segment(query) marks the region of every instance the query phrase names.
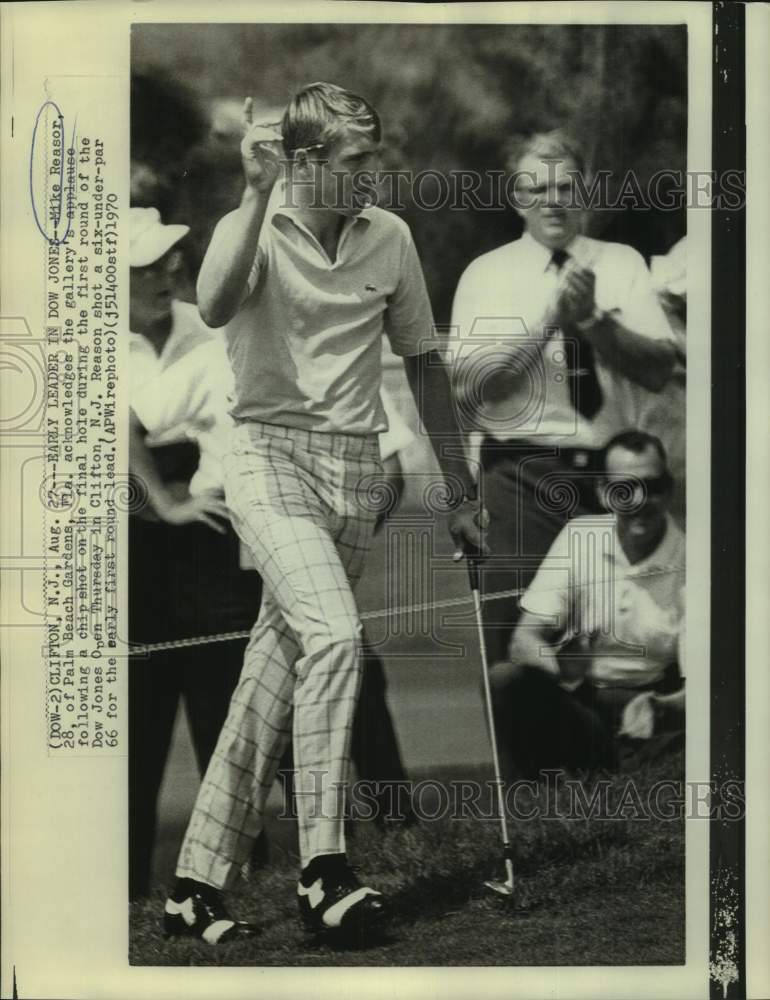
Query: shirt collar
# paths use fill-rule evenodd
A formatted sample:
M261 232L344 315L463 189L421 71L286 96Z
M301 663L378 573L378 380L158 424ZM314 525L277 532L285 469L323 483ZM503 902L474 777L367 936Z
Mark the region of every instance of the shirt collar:
M655 566L662 567L670 567L677 556L677 550L680 546L683 536L681 531L674 521L671 515L667 512L666 517L667 528L664 536L656 550L644 561L647 567Z
M634 564L630 563L618 538L610 551L606 553L607 558L624 566L628 575L637 575L648 572L654 568L675 566L674 559L682 557L676 554L682 539L682 533L670 514L666 511L666 531L661 541L655 550L645 558ZM684 570L684 565L675 567Z
M285 179L277 182L274 186L269 199L265 215L272 225L277 216L286 218L304 234L310 236L315 241L315 237L301 220L298 207L294 204L287 204L286 192L287 188L287 183ZM371 207L362 210L359 215L345 218L341 235L346 231L360 222L364 222L368 225L371 221Z
M129 350L133 352L143 352L160 363L168 356L171 350L183 334L179 321L179 306L177 300L172 298L171 305L172 324L169 334L159 354L149 339L142 334L129 330Z
M553 251L535 240L529 232L525 231L522 235L520 241L532 262L533 267L544 272L548 269L552 259ZM590 255L588 239L581 234L577 234L564 249L569 255L575 258L577 262L583 265L588 265L588 259Z
M129 343L132 350L144 350L146 349L153 350L147 338L140 334L130 331L129 330Z

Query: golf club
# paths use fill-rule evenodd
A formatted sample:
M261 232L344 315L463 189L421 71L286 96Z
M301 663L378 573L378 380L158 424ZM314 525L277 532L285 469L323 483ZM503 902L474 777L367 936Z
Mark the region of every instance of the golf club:
M506 874L506 881L485 881L484 886L499 894L510 897L514 895L513 853L509 838L502 786L502 781L489 677L489 670L483 631L480 590L479 559L477 554L466 553L470 587L473 598L481 657L486 713L490 735L497 794L498 809L502 836L503 852Z

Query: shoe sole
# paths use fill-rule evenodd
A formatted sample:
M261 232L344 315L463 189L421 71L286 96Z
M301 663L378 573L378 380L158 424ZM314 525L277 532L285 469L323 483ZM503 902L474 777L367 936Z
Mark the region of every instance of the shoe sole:
M241 932L237 931L238 924L225 933L218 941L211 942L206 940L202 935L197 933L194 927L189 926L181 915L174 915L164 914L164 939L187 937L200 941L210 947L216 947L228 944L236 940L255 940L258 936L258 931Z
M347 914L340 925L336 927L328 927L302 915L300 919L302 924L306 931L318 938L335 938L339 939L369 934L381 930L389 921L391 917L390 907L386 906L375 911L368 911L364 910Z

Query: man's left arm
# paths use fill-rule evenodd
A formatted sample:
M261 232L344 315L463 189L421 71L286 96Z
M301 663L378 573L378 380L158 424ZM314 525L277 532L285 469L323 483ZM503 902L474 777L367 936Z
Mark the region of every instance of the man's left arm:
M669 380L676 358L676 349L673 343L666 340L655 340L636 332L623 324L614 313L606 313L598 316L582 330L605 362L621 374L652 392L660 392Z
M419 257L408 230L403 228L399 283L390 298L384 319L384 327L394 353L403 359L409 384L422 422L428 434L449 490L456 494L456 505L450 514L448 526L456 547L455 559L459 560L465 552L477 551L488 554L483 536L487 519L477 496L477 486L465 456L462 436L457 424L449 376L443 360L435 345L435 331L431 306Z
M589 340L606 365L651 392L660 392L670 378L677 356L673 333L656 297L643 259L635 253L630 261L632 273L620 308L608 311L600 310L595 299L595 274L590 270L574 264L565 275L565 295L572 320L583 336Z
M686 616L685 609L686 605L685 590L683 585L679 593L677 603L681 615L678 628L677 639L677 659L681 686L676 690L668 694L659 694L654 697L660 712L667 712L684 713L686 698L685 694L686 678Z
M449 529L457 548L454 559L459 559L465 551L476 550L485 555L489 552L483 537L487 518L477 494L477 487L464 453L463 440L457 424L450 381L443 359L436 349L403 358L407 377L422 422L429 436L439 464L450 489L456 484L463 497L450 516Z

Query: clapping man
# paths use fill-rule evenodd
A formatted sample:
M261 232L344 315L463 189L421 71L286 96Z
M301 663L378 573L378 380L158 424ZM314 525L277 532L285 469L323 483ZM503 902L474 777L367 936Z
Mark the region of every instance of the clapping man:
M484 434L481 446L484 498L490 520L488 539L491 554L483 575L486 592L524 589L567 519L596 509L594 486L599 450L620 427L633 426L641 395L661 390L670 375L676 354L671 330L655 296L644 259L631 247L582 236L584 217L577 180L585 178L585 164L578 144L559 131L529 138L512 163L516 172L515 207L525 226L521 238L476 258L463 273L455 295L452 324L461 341L454 374L458 402L470 425ZM516 596L484 602L485 633L490 661L504 659L519 609Z

